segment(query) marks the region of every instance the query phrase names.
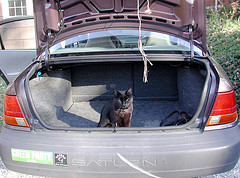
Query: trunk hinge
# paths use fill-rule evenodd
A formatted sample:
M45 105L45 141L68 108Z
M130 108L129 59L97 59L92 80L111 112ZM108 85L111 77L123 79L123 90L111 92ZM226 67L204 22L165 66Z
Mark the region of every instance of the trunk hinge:
M49 65L50 51L50 47L52 43L53 43L55 39L61 32L63 28L64 17L63 16L63 10L61 8L59 0L57 1L58 5L58 9L60 18L60 23L58 24L59 28L59 31L57 32L55 32L49 29L48 31L47 29L47 40L45 52L45 58L44 63L45 67L48 71L52 69L51 68Z
M194 48L193 33L193 25L189 25L189 34L190 48L190 60L193 61L194 57Z
M46 44L45 53L45 60L44 61L45 67L49 72L50 68L49 64L50 52L50 48L49 50L50 46L50 42L51 36L52 35L51 30L48 30L47 37L48 35L48 39Z

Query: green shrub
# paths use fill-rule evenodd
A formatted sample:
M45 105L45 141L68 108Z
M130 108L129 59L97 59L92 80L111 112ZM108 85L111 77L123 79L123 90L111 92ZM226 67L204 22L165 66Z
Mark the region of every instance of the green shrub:
M222 11L216 12L213 10L209 10L207 13L207 43L209 47L211 53L214 58L220 63L227 73L232 83L233 83L236 94L237 104L239 109L240 103L240 18L231 19L227 15L226 17Z
M231 0L230 2L226 3L225 4L224 0L218 0L218 2L220 6L218 10L220 13L229 19L233 20L231 19L238 17L240 13L240 0Z

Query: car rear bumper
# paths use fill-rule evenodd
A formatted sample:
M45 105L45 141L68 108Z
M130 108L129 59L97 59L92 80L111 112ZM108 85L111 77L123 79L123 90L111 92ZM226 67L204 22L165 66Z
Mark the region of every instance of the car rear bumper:
M218 173L227 171L233 168L239 159L240 147L240 128L237 124L235 127L221 130L211 131L201 133L198 131L160 132L124 133L119 132L115 133L99 132L92 133L74 132L41 131L33 132L27 132L11 130L3 128L0 137L0 153L3 161L7 168L14 171L19 172L36 175L60 177L151 177L193 177ZM24 160L11 160L15 158L12 152L16 149L38 151L42 153L52 153L51 163L32 163L35 161L25 162L21 162ZM24 152L16 156L22 157L26 156ZM49 159L44 158L39 154L37 159ZM58 160L59 156L63 158Z

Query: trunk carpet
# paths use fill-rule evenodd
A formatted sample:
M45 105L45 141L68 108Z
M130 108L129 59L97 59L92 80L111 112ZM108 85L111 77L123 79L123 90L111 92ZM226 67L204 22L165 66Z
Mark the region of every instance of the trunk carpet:
M65 113L62 107L56 106L57 119L46 121L46 123L53 126L74 127L97 127L100 118L100 114L102 107L109 101L89 101L87 102L75 102L69 109ZM160 121L163 120L172 112L180 109L179 102L173 101L146 101L134 100L134 108L133 115L131 121L131 127L159 127Z

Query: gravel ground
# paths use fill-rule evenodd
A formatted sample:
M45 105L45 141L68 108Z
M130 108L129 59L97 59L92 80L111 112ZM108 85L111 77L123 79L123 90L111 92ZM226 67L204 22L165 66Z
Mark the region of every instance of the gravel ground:
M48 177L35 176L19 173L11 171L7 169L6 168L2 162L2 161L0 156L0 178L46 178ZM230 171L220 174L208 176L200 177L203 178L240 178L240 160L239 160L236 166Z
M19 173L12 171L8 170L2 162L1 157L0 158L0 178L43 178L45 177L38 176L34 176L25 174Z

